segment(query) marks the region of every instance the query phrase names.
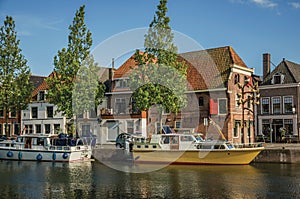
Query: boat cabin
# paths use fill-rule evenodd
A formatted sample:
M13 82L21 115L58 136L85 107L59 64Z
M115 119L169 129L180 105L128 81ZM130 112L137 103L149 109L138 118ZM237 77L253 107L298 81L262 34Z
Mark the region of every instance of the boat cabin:
M156 135L152 135L151 142L149 143L154 144L159 144L163 150L184 150L188 149L194 144L198 141L196 139L193 135L185 134L154 134Z

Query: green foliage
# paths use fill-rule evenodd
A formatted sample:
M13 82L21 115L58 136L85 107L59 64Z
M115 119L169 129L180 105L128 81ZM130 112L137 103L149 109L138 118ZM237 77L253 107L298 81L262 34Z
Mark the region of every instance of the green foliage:
M97 106L101 104L104 96L105 89L104 84L103 84L98 80L100 69L94 61L93 57L89 56L83 63L78 72L76 78L73 91L73 112L76 116L77 115L81 114L87 111L96 110Z
M185 93L186 89L186 71L187 67L185 63L177 61L177 48L173 43L174 36L169 25L170 19L166 16L167 10L167 0L160 0L160 3L157 7L158 9L154 18L149 27L148 32L145 36L145 44L144 42L145 52L136 51L134 58L138 65L138 67L134 69L129 79L129 84L131 89L134 92L132 97L136 107L140 110L148 110L151 106L159 104L164 110L168 110L176 113L181 109L185 107L187 102Z
M76 13L73 22L69 27L70 32L68 38L68 47L61 50L54 58L54 68L53 75L46 80L49 86L48 95L48 99L50 99L50 102L54 104L58 107L57 111L62 113L70 119L74 114L74 110L72 106L75 105L81 109L90 108L90 98L87 102L88 104L85 108L83 105L79 105L79 101L73 102L73 98L74 82L81 67L84 69L88 67L93 71L95 66L93 58L90 55L90 49L92 45L92 41L91 32L87 28L84 21L84 17L85 13L84 10L85 6L81 6L79 10ZM97 94L97 96L101 96L101 94ZM83 73L88 72L84 70ZM84 103L85 98L82 100ZM88 94L91 91L87 91ZM76 96L76 98L80 96Z
M27 61L21 53L21 49L19 47L20 40L17 39L17 34L15 30L15 22L11 16L7 16L4 22L4 26L1 26L0 31L0 90L0 106L6 114L6 120L8 117L8 113L11 111L19 112L23 109L26 109L31 97L33 86L29 80L31 74L30 69L27 65Z

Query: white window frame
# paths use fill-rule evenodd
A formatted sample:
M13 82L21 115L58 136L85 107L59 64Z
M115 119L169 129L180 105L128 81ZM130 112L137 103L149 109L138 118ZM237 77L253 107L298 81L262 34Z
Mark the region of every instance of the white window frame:
M271 113L271 109L270 104L271 106L270 100L271 102L270 97L262 97L261 100L261 104L260 102L261 106L261 114L270 114ZM267 113L268 112L263 112L263 100L266 99L268 100L269 112Z
M228 107L228 102L227 98L218 98L218 115L226 115L228 112L228 108L227 105ZM221 100L225 100L225 108L226 110L225 109L226 113L220 113L220 102Z
M282 114L282 104L281 97L279 96L275 96L273 97L272 98L272 114ZM275 99L278 98L279 100L279 111L280 109L279 113L274 113L274 99Z
M285 109L285 104L286 106L285 99L290 98L291 98L291 105L293 109L294 104L293 103L293 96L283 96L283 111L285 114L289 114L294 112L291 110L290 112L286 112Z

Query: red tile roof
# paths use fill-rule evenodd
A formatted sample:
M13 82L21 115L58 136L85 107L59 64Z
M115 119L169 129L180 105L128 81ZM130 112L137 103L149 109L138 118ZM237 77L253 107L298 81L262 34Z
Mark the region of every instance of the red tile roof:
M233 65L237 65L241 67L248 67L230 45L223 47L216 48L185 53L179 54L178 59L181 60L185 60L188 66L187 72L188 90L201 90L211 88L217 88L224 87L224 85L229 78L230 70ZM132 55L131 57L114 72L114 78L122 78L129 77L132 67L136 67L136 63Z
M43 81L36 87L32 93L32 98L36 96L39 92L40 91L46 90L48 89L48 85L45 80L47 77L44 77ZM54 76L53 75L53 73L51 73L48 77Z
M199 90L215 88L222 88L226 83L229 77L230 72L233 65L237 65L241 67L247 67L246 65L239 56L233 49L233 48L229 46L224 46L226 47L222 47L210 49L191 52L183 53L179 55L187 61L189 68L188 66L187 72L188 90Z
M122 78L129 77L131 69L137 65L136 61L134 59L134 55L133 55L123 63L118 69L114 71L114 75L113 77L114 79L118 78Z

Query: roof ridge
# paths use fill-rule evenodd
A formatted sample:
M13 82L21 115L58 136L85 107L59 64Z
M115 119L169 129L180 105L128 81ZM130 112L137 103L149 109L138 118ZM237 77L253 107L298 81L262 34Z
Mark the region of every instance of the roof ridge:
M286 67L290 73L296 83L298 81L296 77L295 76L294 72L292 71L290 67L291 67L290 64L287 63L290 63L294 65L298 65L300 68L300 65L291 61L285 59L284 58L282 62L286 65Z

